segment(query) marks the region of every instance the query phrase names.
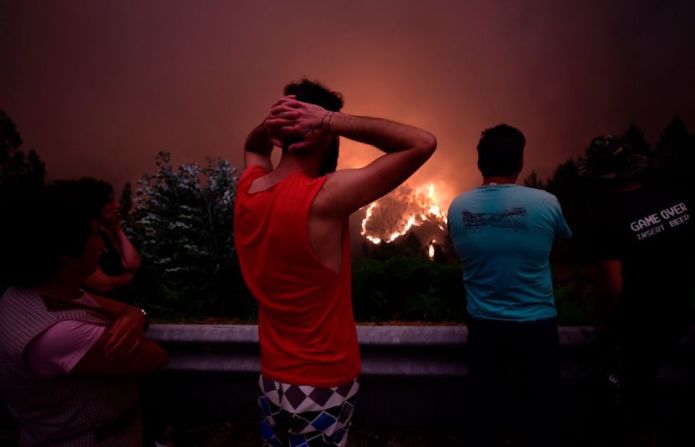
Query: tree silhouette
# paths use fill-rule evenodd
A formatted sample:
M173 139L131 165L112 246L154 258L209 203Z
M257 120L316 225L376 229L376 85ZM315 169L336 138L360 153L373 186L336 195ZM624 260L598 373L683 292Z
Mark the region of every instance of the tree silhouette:
M3 110L0 110L0 163L5 163L13 152L19 148L23 142L19 133L17 130L15 125Z
M557 167L553 175L547 182L547 190L556 196L562 207L563 213L573 232L573 237L570 241L559 241L553 255L564 260L573 262L583 260L589 256L588 247L590 220L589 208L593 198L593 189L591 180L585 176L580 167L580 161L571 158Z
M547 189L543 181L535 170L532 170L530 174L525 178L523 182L525 186L538 189Z
M23 142L21 136L14 123L4 111L0 110L0 189L7 193L15 193L25 188L40 185L44 183L45 175L45 168L44 164L40 159L37 153L33 150L26 154L22 151L21 146Z
M622 136L626 142L630 144L634 148L636 152L647 157L651 157L653 154L652 149L645 137L643 131L633 124L631 124Z
M20 253L26 248L17 246L23 242L15 237L25 226L24 218L29 214L36 199L35 195L44 183L45 173L44 165L35 151L30 151L27 156L21 149L22 139L15 125L5 112L0 109L0 249L6 253ZM8 256L0 256L0 293L4 291L8 272L12 272L15 260Z
M133 194L132 187L130 182L126 182L122 191L119 202L121 216L128 216L132 210L133 206Z
M684 123L677 115L665 128L655 146L655 156L656 166L663 179L681 186L691 188L695 185L693 177L695 176L695 139L689 133Z

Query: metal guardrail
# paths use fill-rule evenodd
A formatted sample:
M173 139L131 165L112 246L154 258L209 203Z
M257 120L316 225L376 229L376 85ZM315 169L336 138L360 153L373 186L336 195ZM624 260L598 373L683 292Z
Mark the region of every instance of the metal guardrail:
M460 345L466 342L468 334L467 327L463 325L449 326L367 325L359 325L357 329L359 343L363 346L409 345L414 346L443 346ZM256 325L225 324L219 325L211 324L153 324L148 333L148 337L163 343L181 344L200 343L210 344L229 343L241 344L258 342L258 330ZM596 332L594 326L562 326L560 330L560 340L562 345L571 346L584 346L595 340Z
M355 423L371 426L420 427L458 427L467 419L462 410L469 397L465 344L468 334L466 326L374 326L360 325L357 329L363 366L362 385ZM166 370L148 379L145 389L154 394L160 410L168 412L172 420L199 421L221 420L256 421L256 398L259 366L257 325L201 325L155 324L149 330L148 337L161 343L169 352L171 361ZM560 327L561 356L563 384L562 413L564 429L570 439L592 439L603 422L601 394L603 378L595 328L588 326ZM660 372L665 408L675 430L686 430L695 416L693 385L695 371L695 327L691 329L674 354L669 356ZM9 416L0 414L0 422Z
M357 330L362 357L363 375L384 376L412 376L433 377L466 375L465 348L468 332L466 326L372 326L360 325ZM154 324L148 332L149 337L165 346L170 351L171 361L167 371L182 372L245 374L257 373L259 369L257 325L210 325ZM564 326L559 328L563 362L563 376L567 379L588 379L597 371L596 330L591 326ZM682 342L679 350L681 354L695 352L695 327ZM666 368L665 377L681 376L671 366Z
M467 380L466 343L468 332L466 326L421 326L359 325L357 330L362 360L362 391L360 395L356 423L391 426L436 427L457 426L461 424L461 404L468 401L470 391ZM171 360L167 369L155 377L158 388L177 391L170 405L181 410L184 419L216 417L247 420L258 411L255 407L259 366L257 325L185 325L159 324L152 326L147 336L159 342L169 351ZM568 432L581 431L597 425L589 419L596 416L605 379L595 328L588 326L560 327L561 358L563 386L563 416ZM667 407L683 418L695 416L688 394L695 375L695 330L691 329L674 355L669 356L660 372L661 382L667 392Z

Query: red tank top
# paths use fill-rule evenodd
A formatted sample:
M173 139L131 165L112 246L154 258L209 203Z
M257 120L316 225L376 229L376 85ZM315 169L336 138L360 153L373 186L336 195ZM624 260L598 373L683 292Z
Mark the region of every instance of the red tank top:
M268 378L285 383L323 387L338 386L356 377L360 371L360 359L351 300L351 264L349 234L346 220L343 230L341 270L337 273L327 267L318 259L309 242L308 224L311 207L316 196L326 181L326 177L313 179L301 173L292 174L267 190L249 194L248 190L253 181L267 174L260 166L251 166L243 173L237 188L234 221L234 238L243 276L249 289L259 304L258 324L261 353L261 373Z

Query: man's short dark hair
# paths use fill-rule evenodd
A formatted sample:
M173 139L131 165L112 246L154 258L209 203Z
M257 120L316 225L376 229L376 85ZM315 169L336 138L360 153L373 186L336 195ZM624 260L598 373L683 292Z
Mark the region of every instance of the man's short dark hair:
M0 275L4 284L25 287L43 284L51 278L60 268L59 258L63 256L78 257L84 252L91 230L90 223L98 219L101 209L93 205L92 199L89 195L91 184L81 181L57 181L39 190L15 195L5 210L9 213L3 216L3 233L0 237L3 249L0 253Z
M327 110L337 112L341 110L344 104L342 94L330 90L318 82L305 79L290 83L284 87L284 95L295 95L297 100L321 106ZM324 175L335 171L337 167L337 162L339 154L339 138L335 137L328 152L322 161L320 171L320 175Z
M288 84L284 87L284 95L295 95L297 100L321 106L327 110L336 112L341 110L344 104L343 99L341 94L330 90L317 81L311 81L305 78Z
M478 153L478 166L484 177L501 176L513 176L519 173L523 165L523 152L525 144L525 137L519 130L506 124L500 124L496 126L483 131L477 147Z

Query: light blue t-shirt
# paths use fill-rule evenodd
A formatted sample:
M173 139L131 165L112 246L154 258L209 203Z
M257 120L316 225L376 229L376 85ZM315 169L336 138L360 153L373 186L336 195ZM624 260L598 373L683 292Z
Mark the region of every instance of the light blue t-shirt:
M557 316L553 293L549 256L555 237L570 238L571 232L564 218L557 197L545 191L511 184L486 185L455 197L448 211L449 233L456 251L463 266L468 312L473 318L524 322L552 318Z

